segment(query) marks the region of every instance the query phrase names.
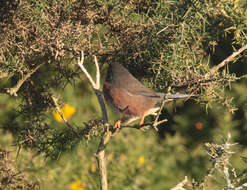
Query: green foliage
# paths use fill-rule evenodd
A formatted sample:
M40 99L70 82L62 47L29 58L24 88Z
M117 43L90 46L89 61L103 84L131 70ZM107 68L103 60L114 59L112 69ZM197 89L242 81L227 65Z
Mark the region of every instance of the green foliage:
M201 94L196 103L189 101L184 104L180 102L167 105L160 118L168 118L168 122L159 127L158 134L152 132L142 133L133 129L123 129L110 141L108 149L109 189L169 189L188 176L190 183L187 189L211 189L230 188L224 172L224 166L229 168L231 184L238 187L247 182L242 178L246 166L240 157L246 154L246 133L247 97L246 78L242 77L247 72L246 60L246 52L236 57L232 65L227 65L214 73L209 74L213 66L218 64L246 43L247 25L246 16L247 4L245 0L194 1L167 1L163 0L151 1L61 0L50 1L46 0L28 0L22 1L13 0L1 2L0 11L0 108L0 145L3 155L0 159L0 166L11 166L11 170L5 168L7 179L20 171L26 173L7 182L0 176L0 189L9 185L9 189L26 189L38 186L42 189L71 189L71 183L80 180L86 189L99 189L98 177L93 156L97 148L98 138L103 130L99 106L90 85L75 63L82 49L85 54L85 64L90 73L94 73L92 55L96 55L100 64L117 61L129 69L131 73L152 89L164 92L169 87L175 92ZM52 114L66 103L72 105L77 112L68 123L58 123ZM228 154L225 147L226 143L218 140L230 133L232 137L231 141L241 143L235 154ZM20 153L16 165L5 160L7 153L4 149ZM219 172L212 172L212 179L207 174L211 167ZM101 65L102 81L104 80L105 65ZM215 165L215 153L219 158L219 169ZM110 112L111 121L120 117ZM217 147L222 149L222 155L218 155ZM206 142L210 142L206 148L202 145ZM210 154L208 159L205 149ZM39 185L35 181L41 181Z

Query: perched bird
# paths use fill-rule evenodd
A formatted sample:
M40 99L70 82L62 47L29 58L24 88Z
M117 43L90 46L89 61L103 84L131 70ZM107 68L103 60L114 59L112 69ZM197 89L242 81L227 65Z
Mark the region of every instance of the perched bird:
M160 107L159 107L158 103L162 101L166 93L161 93L155 92L150 89L146 87L133 76L121 65L117 63L110 63L108 69L106 79L103 86L103 92L105 99L110 106L115 110L119 112L123 115L123 118L115 123L114 128L120 128L121 126L125 126L135 120L140 119L139 126L141 126L144 122L145 116L154 114L158 111ZM181 99L190 97L192 95L182 94L170 94L166 99Z

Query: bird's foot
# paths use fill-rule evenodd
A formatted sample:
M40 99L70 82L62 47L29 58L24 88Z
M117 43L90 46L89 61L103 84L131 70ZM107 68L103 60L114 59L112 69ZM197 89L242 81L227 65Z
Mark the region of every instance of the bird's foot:
M146 126L143 126L145 117L145 114L144 114L141 119L138 125L138 129L142 131L146 131Z
M113 129L117 130L121 128L121 120L117 120L119 121L116 121L113 127Z

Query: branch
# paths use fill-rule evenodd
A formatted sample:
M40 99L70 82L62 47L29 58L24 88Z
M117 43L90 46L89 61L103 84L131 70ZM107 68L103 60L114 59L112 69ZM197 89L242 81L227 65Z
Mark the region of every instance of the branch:
M99 65L96 57L94 54L94 59L96 67L96 86L97 84L96 89L98 89L99 91L100 85L100 74Z
M168 88L168 93L164 96L163 100L157 115L153 124L154 129L157 131L158 131L158 130L157 126L165 122L167 122L167 119L166 119L159 121L158 120L162 110L165 104L166 103L173 100L169 99L168 98L168 97L170 93L171 87Z
M81 53L81 58L82 59L78 58L78 65L79 65L81 69L87 77L89 81L94 89L99 89L99 88L92 78L91 76L86 69L83 64L84 62L84 54L82 50Z
M169 190L184 190L186 189L182 187L188 182L187 176L185 176L185 179L179 183L174 187Z
M59 114L68 128L71 129L74 134L79 138L81 137L78 135L78 134L69 123L68 121L64 116L57 102L57 98L54 97L50 95L50 97L53 103L53 105L56 109Z
M21 79L19 80L16 86L11 88L7 89L7 93L9 93L11 95L17 96L17 93L20 88L27 79L31 77L31 75L37 71L41 66L45 64L46 63L43 63L37 66L37 67L32 70Z
M59 114L65 123L69 125L67 122L68 122L66 118L64 116L57 102L57 98L56 98L52 96L51 97L51 98L56 109Z
M234 58L245 50L247 49L247 44L246 44L237 51L235 52L224 60L219 64L211 68L209 72L205 75L205 78L208 78L221 68L225 66L228 63L234 60Z
M108 119L104 101L100 89L100 74L99 65L96 56L94 56L94 61L96 68L96 82L93 80L91 76L86 69L83 64L84 60L84 54L82 50L81 52L81 58L82 59L78 58L78 65L79 65L81 69L87 77L93 88L98 99L101 108L103 120L104 122L105 128L100 141L97 152L96 153L96 157L98 165L100 177L100 186L101 190L107 190L108 188L107 177L107 173L105 157L105 151L107 144L109 141L112 135L112 133L109 129Z
M100 74L99 65L96 56L94 56L94 60L96 68L96 84L95 82L92 78L90 74L89 74L87 70L84 66L84 54L82 50L81 52L81 58L82 59L78 58L78 63L77 63L81 69L87 77L93 88L95 92L99 102L101 108L104 124L108 123L108 119L106 110L103 98L102 97L100 89Z

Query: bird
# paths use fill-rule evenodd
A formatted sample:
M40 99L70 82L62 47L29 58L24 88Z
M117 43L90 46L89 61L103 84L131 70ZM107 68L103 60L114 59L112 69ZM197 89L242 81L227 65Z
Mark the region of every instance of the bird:
M118 129L122 126L127 126L132 122L136 120L141 119L138 125L140 129L144 122L145 117L149 115L155 115L160 108L159 104L164 98L166 94L164 93L156 92L150 89L145 86L132 75L125 67L118 63L114 62L113 63L109 63L109 65L105 81L103 85L103 91L104 97L107 103L111 107L116 111L122 114L123 118L115 122L113 128ZM184 94L170 94L165 98L170 99L182 99L190 97L192 95Z

